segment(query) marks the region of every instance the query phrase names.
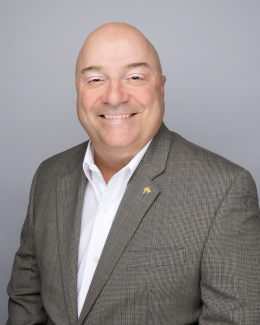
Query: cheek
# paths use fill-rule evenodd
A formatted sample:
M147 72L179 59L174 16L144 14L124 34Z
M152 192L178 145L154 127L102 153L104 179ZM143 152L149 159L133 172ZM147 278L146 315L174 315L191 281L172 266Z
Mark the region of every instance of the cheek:
M98 96L94 93L93 93L86 91L81 91L78 97L79 101L79 106L86 112L90 112L93 108L98 98Z
M149 87L142 87L138 88L140 89L136 88L132 95L139 104L146 109L152 108L153 104L154 103L156 99L156 95L154 89L152 89Z

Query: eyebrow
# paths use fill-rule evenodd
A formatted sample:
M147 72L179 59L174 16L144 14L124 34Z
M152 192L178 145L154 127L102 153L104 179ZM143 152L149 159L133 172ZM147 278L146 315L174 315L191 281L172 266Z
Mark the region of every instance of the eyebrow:
M101 66L92 66L85 68L81 70L81 72L82 74L88 71L98 71L102 70L103 67Z
M127 69L132 69L138 67L143 67L150 68L150 65L148 63L144 62L138 62L136 63L132 63L126 66Z

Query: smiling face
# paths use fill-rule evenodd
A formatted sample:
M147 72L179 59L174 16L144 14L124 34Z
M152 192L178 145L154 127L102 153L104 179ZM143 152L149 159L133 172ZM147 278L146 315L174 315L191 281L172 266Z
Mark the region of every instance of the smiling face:
M104 151L118 150L136 153L155 135L161 125L164 113L164 89L165 77L161 75L160 64L155 50L140 32L131 26L124 24L107 24L94 31L85 42L79 56L76 71L77 109L79 119L83 127L92 140L95 150Z

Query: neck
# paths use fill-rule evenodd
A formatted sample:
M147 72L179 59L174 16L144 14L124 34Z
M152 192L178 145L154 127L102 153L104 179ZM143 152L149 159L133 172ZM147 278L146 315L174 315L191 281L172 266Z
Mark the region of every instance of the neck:
M132 159L142 148L137 148L136 150L123 149L121 148L117 150L111 150L109 149L105 150L101 150L93 144L94 150L94 161L96 165L99 169L102 175L104 180L107 184L112 177L129 163Z

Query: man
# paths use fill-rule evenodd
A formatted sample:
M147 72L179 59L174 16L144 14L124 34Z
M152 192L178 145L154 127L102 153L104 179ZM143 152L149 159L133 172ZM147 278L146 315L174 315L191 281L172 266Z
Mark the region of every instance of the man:
M89 35L80 52L76 68L77 110L79 119L91 140L47 160L40 165L33 180L27 217L22 230L21 246L16 255L11 280L8 287L9 301L9 325L47 324L51 325L114 324L260 324L260 225L258 199L255 184L249 172L227 160L187 141L177 134L169 131L162 122L164 113L164 86L166 78L162 74L159 58L154 48L146 38L134 27L121 23L110 23L100 27Z

